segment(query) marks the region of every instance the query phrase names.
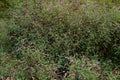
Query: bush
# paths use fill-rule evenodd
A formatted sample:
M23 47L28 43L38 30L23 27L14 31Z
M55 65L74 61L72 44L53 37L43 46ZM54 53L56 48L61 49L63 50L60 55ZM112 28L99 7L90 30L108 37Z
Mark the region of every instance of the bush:
M41 4L41 8L35 7L34 5L26 7L21 9L21 12L15 12L14 16L15 15L18 15L13 17L15 21L14 21L17 26L21 26L19 27L19 31L13 33L17 35L10 41L17 39L16 43L17 45L18 43L17 48L19 44L19 47L23 45L23 44L20 42L24 40L24 45L29 46L31 42L32 43L37 46L42 45L44 45L43 51L46 53L51 55L56 58L57 56L62 55L75 55L88 54L86 55L92 54L96 54L103 55L107 57L115 53L112 53L114 45L117 44L118 47L120 43L119 38L120 40L119 33L120 28L119 25L119 18L120 20L119 14L120 12L115 8L110 9L104 8L98 5L97 7L92 3L86 4L83 6L79 5L76 7L72 3L68 5L63 3L64 4L56 3L57 4L50 3L46 6L45 2L44 4ZM75 7L76 9L73 8Z
M120 76L117 75L117 76L112 73L113 68L112 70L110 63L104 62L107 63L105 66L106 69L109 65L110 66L110 72L105 72L104 74L105 69L103 72L97 72L97 70L93 71L90 69L97 68L102 68L100 71L105 68L104 67L104 63L100 65L95 62L98 65L94 65L94 60L92 63L91 60L86 60L86 57L81 58L81 56L85 56L89 57L90 58L95 55L97 55L101 58L109 59L118 61L120 56L119 52L120 42L120 11L116 8L118 7L111 7L90 1L85 0L81 2L67 1L60 1L62 2L54 1L47 1L49 2L43 1L37 1L35 2L31 0L32 1L26 2L21 1L17 6L15 3L13 8L9 8L9 13L6 15L11 16L5 21L1 21L0 25L2 25L0 33L2 33L2 37L0 34L0 44L1 42L3 46L9 41L5 41L7 38L10 42L6 45L9 47L4 47L4 49L7 49L10 54L10 58L7 60L13 60L13 61L10 61L10 66L9 63L3 64L6 66L7 70L6 72L1 72L3 73L1 79L3 79L3 76L7 77L11 76L12 78L19 79L45 79L43 80L54 78L54 77L58 79L59 78L63 79L64 78L68 79L68 80L72 78L72 74L75 75L78 74L77 78L74 76L74 80L82 78L87 79L109 78L116 79ZM14 64L15 67L15 74L9 74L13 71L8 68L12 69L12 68L11 64ZM70 59L71 58L72 58L75 57L73 64ZM3 59L7 56L1 55ZM17 60L16 64L13 59ZM81 64L85 65L84 67L82 66L81 68ZM50 75L53 71L54 75ZM0 67L3 69L4 71L4 67ZM7 26L6 28L3 26ZM87 64L84 62L88 62ZM103 76L107 74L107 76ZM9 66L6 65L8 64Z

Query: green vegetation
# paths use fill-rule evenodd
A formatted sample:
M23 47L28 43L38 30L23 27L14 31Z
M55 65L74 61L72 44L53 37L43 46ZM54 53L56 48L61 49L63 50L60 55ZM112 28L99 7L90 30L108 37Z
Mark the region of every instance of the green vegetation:
M119 0L28 0L14 0L10 1L6 0L0 0L0 8L4 10L0 10L0 80L120 80L120 60L119 62L120 54L120 12L119 8L120 2Z

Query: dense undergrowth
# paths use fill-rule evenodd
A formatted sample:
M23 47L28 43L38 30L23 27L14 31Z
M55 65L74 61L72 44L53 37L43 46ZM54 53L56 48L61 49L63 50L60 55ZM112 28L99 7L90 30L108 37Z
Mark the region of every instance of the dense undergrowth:
M7 7L3 5L2 6L5 10L0 12L5 14L0 14L0 70L0 79L3 80L120 80L120 64L119 60L120 56L120 18L119 1L107 0L80 0L72 1L74 0L65 1L63 0L59 1L55 0L49 1L42 1L37 0L23 1L17 0L17 2L14 1L6 3L7 1L3 3L10 5Z

